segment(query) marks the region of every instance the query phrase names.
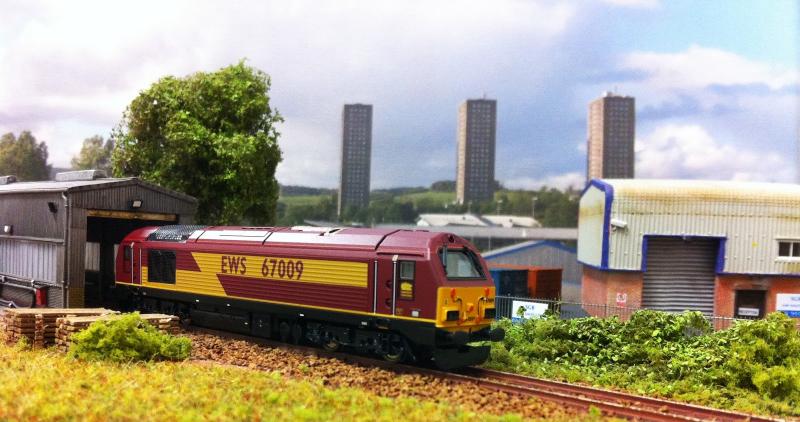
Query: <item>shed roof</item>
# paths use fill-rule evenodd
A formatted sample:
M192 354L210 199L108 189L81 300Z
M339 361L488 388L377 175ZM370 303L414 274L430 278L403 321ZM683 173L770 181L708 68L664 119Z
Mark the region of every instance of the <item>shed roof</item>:
M558 241L543 240L545 241L531 241L523 242L485 252L481 254L485 259L490 259L514 253L522 252L528 250L543 247L552 247L572 254L576 254L576 249L566 246Z
M195 203L198 201L194 197L150 183L146 182L134 177L128 178L103 178L91 180L69 181L46 181L24 182L17 182L5 185L0 185L0 194L51 192L71 192L95 190L116 187L135 185L141 186L148 189L154 190L187 202Z
M790 201L800 203L800 184L757 182L696 180L651 179L603 179L601 180L592 180L593 184L607 185L611 187L615 198L628 197L647 199L687 199L701 201L718 200L731 200L751 202L778 201Z
M462 214L450 214L424 213L419 215L417 223L418 226L434 227L451 226L469 226L488 227L493 225L493 223L477 215L468 213Z

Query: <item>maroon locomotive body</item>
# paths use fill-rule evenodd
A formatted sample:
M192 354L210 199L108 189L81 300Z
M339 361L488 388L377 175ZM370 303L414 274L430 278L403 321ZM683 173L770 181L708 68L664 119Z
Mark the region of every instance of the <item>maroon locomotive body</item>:
M178 313L189 318L196 324L289 341L318 344L331 351L343 346L380 355L391 361L433 359L439 367L448 368L479 363L488 357L488 346L468 346L473 341L502 339L502 330L490 328L495 316L494 289L486 264L471 243L453 234L391 229L166 226L140 229L127 236L119 249L117 260L117 286L129 288L139 309Z

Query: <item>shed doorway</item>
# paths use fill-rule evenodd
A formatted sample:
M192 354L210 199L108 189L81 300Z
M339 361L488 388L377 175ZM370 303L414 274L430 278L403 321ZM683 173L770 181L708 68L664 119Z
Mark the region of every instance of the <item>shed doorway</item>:
M123 298L115 289L115 259L117 250L124 237L136 229L151 226L161 226L169 224L175 224L176 221L132 219L89 216L87 222L85 265L85 279L84 302L86 307L104 307L117 308Z
M766 291L762 290L736 290L735 293L734 317L739 318L752 319L763 318L765 314L766 295Z
M675 312L687 310L699 311L709 316L713 314L714 304L717 255L719 250L719 239L712 238L648 237L646 241L646 268L643 279L642 306L647 309Z

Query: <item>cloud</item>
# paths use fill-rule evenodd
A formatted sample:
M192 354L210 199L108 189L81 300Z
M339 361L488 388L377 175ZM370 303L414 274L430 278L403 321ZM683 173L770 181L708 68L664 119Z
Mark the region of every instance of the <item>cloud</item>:
M652 9L660 7L660 0L600 0L603 2L614 6L623 7L637 8Z
M491 2L473 0L464 2L411 0L402 2L349 0L325 3L313 1L277 2L244 1L231 8L215 2L173 1L169 2L146 1L123 4L93 1L76 4L53 1L22 3L6 16L0 34L0 113L4 129L16 131L31 129L49 145L53 164L66 165L85 137L109 132L133 97L160 77L167 75L183 76L196 71L212 71L247 56L249 63L272 75L272 101L286 119L283 131L284 160L278 171L280 182L335 186L337 179L341 104L359 101L375 104L373 179L382 184L404 184L397 178L405 174L412 184L453 177L439 161L415 162L415 173L397 161L414 162L415 152L432 143L449 158L453 157L457 103L485 92L498 96L506 92L509 77L533 88L541 84L550 66L535 59L549 50L569 28L577 9L576 4L514 0ZM430 121L447 117L445 124Z
M800 71L784 67L751 60L739 55L720 49L692 45L686 51L674 53L634 52L626 55L623 59L622 69L634 72L644 72L647 76L644 83L666 90L679 90L702 87L736 85L763 84L774 90L798 84L800 80Z
M636 178L646 178L731 180L750 181L791 182L794 177L794 165L793 158L769 150L740 147L717 140L700 125L678 125L668 124L657 128L646 136L636 140Z
M531 189L535 190L543 187L554 188L564 190L568 188L573 188L578 189L584 186L586 179L585 174L577 172L566 172L568 173L550 175L540 178L521 177L521 178L510 179L504 182L505 187L512 189Z

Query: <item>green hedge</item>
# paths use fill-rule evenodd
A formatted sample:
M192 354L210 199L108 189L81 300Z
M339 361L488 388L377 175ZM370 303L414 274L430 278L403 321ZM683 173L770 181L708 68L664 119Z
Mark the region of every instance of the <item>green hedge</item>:
M780 313L769 314L765 319L735 323L731 328L714 332L708 321L698 311L675 314L644 310L634 313L628 321L621 321L615 317L603 319L593 317L565 320L549 317L512 324L507 320L499 322L507 334L504 341L494 345L488 367L576 381L584 381L629 389L637 392L670 397L725 407L770 413L800 415L800 334L795 327L795 321Z

